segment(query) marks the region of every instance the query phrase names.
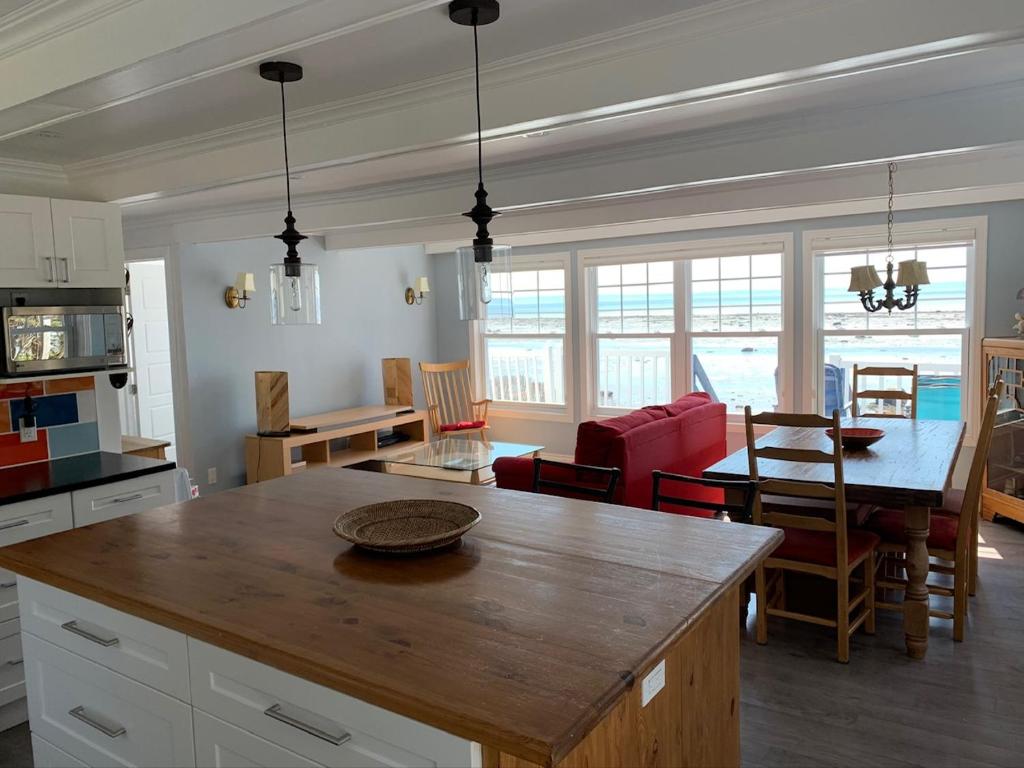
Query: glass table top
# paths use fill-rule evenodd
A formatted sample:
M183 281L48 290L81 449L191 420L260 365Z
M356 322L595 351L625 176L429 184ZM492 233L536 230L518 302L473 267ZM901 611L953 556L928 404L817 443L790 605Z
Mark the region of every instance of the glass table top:
M492 441L487 443L477 440L454 438L436 441L407 452L403 452L387 457L386 462L431 467L461 471L473 471L488 468L499 458L529 456L535 452L542 450L544 446Z

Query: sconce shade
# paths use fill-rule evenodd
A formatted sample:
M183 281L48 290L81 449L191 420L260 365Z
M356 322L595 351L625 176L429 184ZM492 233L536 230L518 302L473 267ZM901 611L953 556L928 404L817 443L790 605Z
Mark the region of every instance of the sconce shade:
M899 270L896 285L903 287L924 285L929 284L929 280L926 263L914 260L907 260L899 262Z
M271 321L273 325L321 325L319 278L317 265L305 262L289 264L281 263L270 265Z
M421 276L416 279L413 287L416 294L421 295L429 293L430 289L428 278L425 276Z
M238 272L236 278L234 287L239 294L250 294L255 293L255 282L253 273L243 272Z
M848 291L857 293L870 291L884 284L874 266L866 265L868 266L859 266L851 268L851 277Z

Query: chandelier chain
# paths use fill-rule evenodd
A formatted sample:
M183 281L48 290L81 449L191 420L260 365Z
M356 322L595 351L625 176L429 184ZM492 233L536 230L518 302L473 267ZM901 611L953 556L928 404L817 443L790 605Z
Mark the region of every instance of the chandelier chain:
M897 169L897 164L891 161L888 165L888 182L889 188L887 226L888 232L888 251L887 262L891 264L893 261L893 239L894 217L894 175Z

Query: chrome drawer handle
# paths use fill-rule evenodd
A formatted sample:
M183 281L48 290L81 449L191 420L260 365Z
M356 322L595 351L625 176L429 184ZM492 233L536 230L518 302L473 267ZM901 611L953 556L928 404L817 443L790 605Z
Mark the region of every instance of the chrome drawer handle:
M23 519L7 523L0 525L0 530L4 530L28 524L30 520L27 519Z
M110 500L111 504L123 503L138 500L144 498L144 493L139 492L126 496L120 497L116 497Z
M23 658L18 658L20 659L15 659L7 661L6 664L8 666L18 666L23 664L24 662Z
M64 276L63 280L60 280L59 271L58 272L58 282L70 282L69 261L68 257L58 257L57 262L63 262L64 266Z
M54 257L50 256L43 256L42 258L48 265L48 271L49 275L47 279L47 283L53 283L58 281L55 279L54 262Z
M119 641L118 637L105 638L92 633L78 626L76 620L72 620L61 625L61 628L72 633L91 641L104 647L109 647L118 645Z
M17 581L8 582L0 583L0 589L7 589L17 586Z
M351 734L343 731L339 734L333 734L297 719L283 712L280 703L275 703L264 711L264 714L283 723L336 746L343 744L351 739Z
M69 710L68 714L73 717L99 731L110 738L117 738L126 734L126 729L122 726L110 727L91 718L86 714L83 706L79 706Z

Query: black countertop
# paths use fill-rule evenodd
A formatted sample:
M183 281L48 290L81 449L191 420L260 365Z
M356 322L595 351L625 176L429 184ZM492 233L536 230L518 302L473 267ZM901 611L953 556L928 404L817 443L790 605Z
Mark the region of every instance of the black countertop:
M97 452L77 456L0 469L0 505L72 491L173 469L177 465L172 461L161 460L107 452Z

